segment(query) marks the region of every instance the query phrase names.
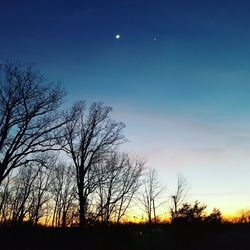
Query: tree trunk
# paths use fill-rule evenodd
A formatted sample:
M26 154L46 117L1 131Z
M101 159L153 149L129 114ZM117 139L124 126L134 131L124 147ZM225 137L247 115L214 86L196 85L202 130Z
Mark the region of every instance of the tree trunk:
M79 184L78 186L79 194L78 193L79 197L79 212L80 226L81 228L85 228L86 224L86 200L84 196L83 195L83 185Z
M4 173L5 172L5 168L3 164L1 162L0 164L0 186L2 184Z

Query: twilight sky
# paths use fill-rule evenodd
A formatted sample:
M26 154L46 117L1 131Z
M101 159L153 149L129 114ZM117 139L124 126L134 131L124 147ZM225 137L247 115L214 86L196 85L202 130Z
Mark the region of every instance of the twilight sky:
M250 2L241 0L180 1L156 0L110 0L52 1L2 0L0 10L0 60L19 60L23 62L35 62L37 66L50 80L62 82L68 93L68 102L83 99L91 101L101 101L114 108L113 118L127 123L125 132L129 142L122 149L147 158L147 165L158 170L162 183L167 186L168 194L174 191L178 174L184 174L190 185L189 200L197 199L208 204L210 209L215 206L222 209L225 214L235 213L240 209L250 207L250 36ZM116 39L116 34L120 34L120 38Z

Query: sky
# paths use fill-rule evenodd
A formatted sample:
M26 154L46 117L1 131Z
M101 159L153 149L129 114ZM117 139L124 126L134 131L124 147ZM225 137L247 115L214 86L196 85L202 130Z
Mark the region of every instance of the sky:
M113 118L126 124L125 134L129 141L121 149L147 159L147 166L158 170L160 180L166 187L170 196L176 188L177 175L181 174L186 177L189 184L188 200L198 200L207 204L209 208L218 207L227 215L234 213L245 208L250 208L250 76L250 14L250 2L241 0L235 1L212 0L208 1L178 0L174 1L162 0L113 0L52 1L2 0L0 11L0 61L9 60L34 63L49 80L62 83L68 93L67 98L69 103L79 100L85 100L90 103L94 101L102 101L107 105L113 107Z

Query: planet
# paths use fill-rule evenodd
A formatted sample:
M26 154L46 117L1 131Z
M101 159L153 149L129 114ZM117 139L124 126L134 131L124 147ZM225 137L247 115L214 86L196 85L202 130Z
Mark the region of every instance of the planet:
M115 39L119 40L120 38L120 34L116 34L115 37Z

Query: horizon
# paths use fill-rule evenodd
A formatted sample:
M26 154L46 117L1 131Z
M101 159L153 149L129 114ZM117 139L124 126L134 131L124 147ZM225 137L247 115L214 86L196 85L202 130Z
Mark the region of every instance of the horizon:
M0 45L0 61L10 60L28 63L34 63L49 81L61 82L68 93L66 98L69 103L79 100L86 100L89 104L94 101L100 101L113 108L112 118L126 124L125 135L129 142L122 145L121 150L146 159L146 167L155 168L158 172L162 185L166 186L168 195L172 195L176 188L178 174L185 176L190 187L187 196L187 201L197 200L208 205L209 212L216 206L226 217L236 215L240 210L250 208L250 118L249 114L250 106L250 77L249 16L250 4L245 1L211 1L204 3L197 1L178 1L174 3L169 1L159 0L153 2L144 0L110 1L47 1L28 1L3 1L0 16L2 27Z

